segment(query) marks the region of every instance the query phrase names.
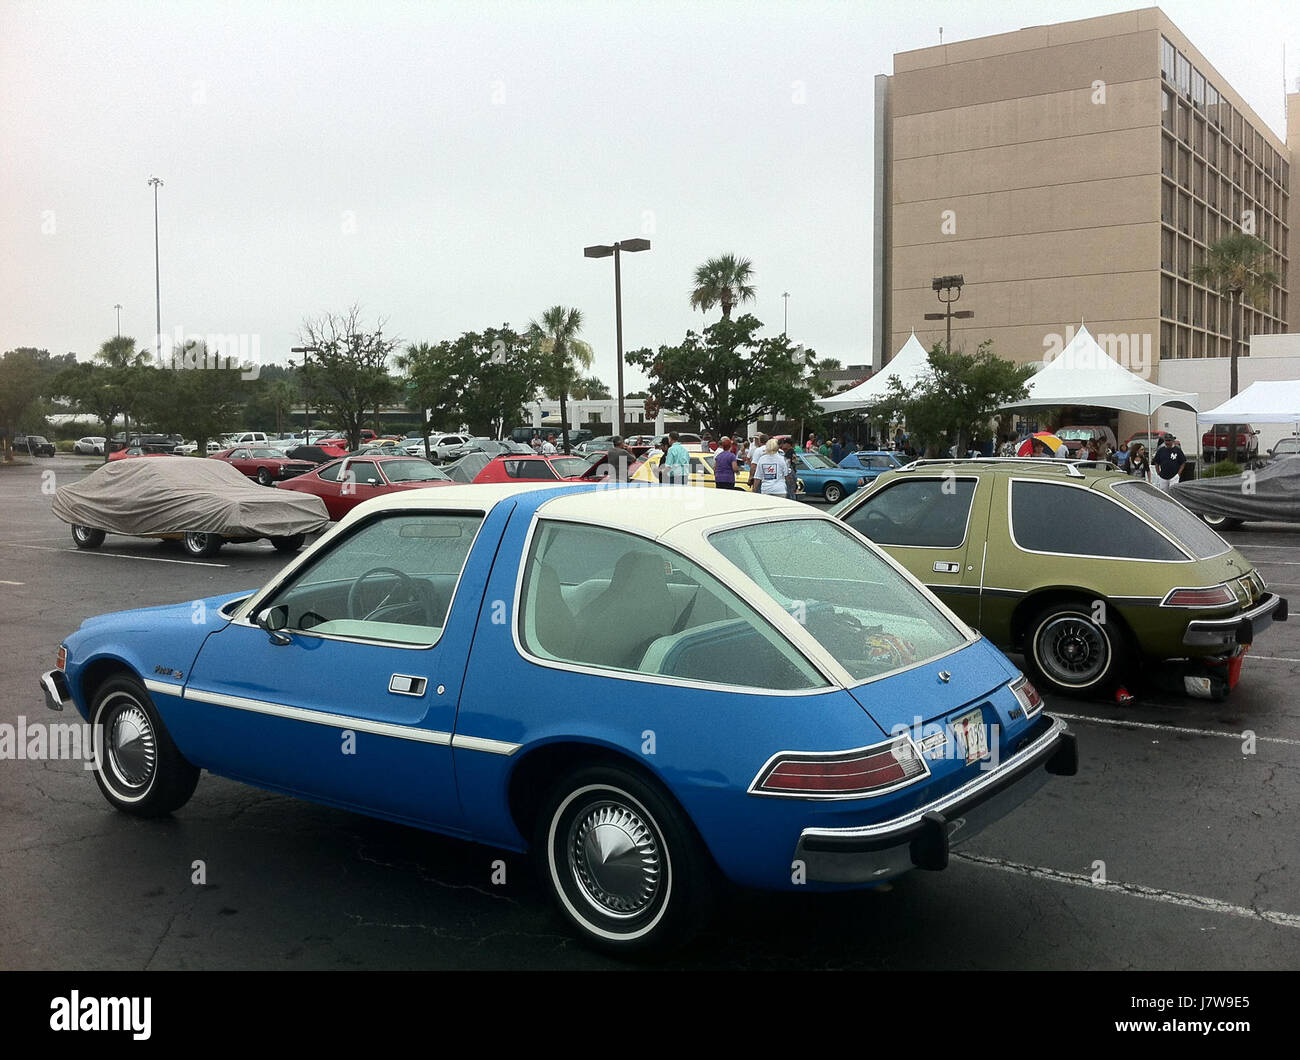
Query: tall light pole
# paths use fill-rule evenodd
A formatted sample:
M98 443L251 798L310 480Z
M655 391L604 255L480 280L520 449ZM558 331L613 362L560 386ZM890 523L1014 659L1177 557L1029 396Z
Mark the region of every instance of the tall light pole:
M160 292L159 246L158 223L158 189L164 183L160 178L150 177L148 183L154 188L155 235L155 268L156 290L156 352L158 360L158 366L161 367L161 325Z
M974 311L953 311L952 304L960 298L964 280L963 275L949 275L932 278L932 288L936 293L939 301L945 305L945 312L924 314L926 320L946 319L946 330L945 353L951 353L951 322L954 317L960 319L969 319L974 317ZM948 297L943 293L948 291ZM955 294L950 293L955 290Z
M311 445L310 432L310 397L308 373L308 354L313 353L319 354L320 350L318 346L291 347L290 352L303 354L304 406L304 445Z
M123 306L119 303L114 305L114 307L117 312L116 317L117 321L116 328L116 334L119 339L120 337L120 312Z
M787 333L788 327L788 306L789 292L783 292L782 297L784 301L783 335L784 337Z
M614 432L618 437L623 437L624 425L623 343L622 336L620 251L637 252L649 250L651 245L649 240L641 238L619 241L610 245L597 245L584 248L584 256L590 258L614 257L616 316L617 373L617 424Z

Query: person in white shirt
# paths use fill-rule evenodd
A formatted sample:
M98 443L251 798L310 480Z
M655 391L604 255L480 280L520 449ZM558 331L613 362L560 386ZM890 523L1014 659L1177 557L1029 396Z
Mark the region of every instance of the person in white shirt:
M751 487L754 492L760 492L764 495L787 497L786 479L789 469L789 464L785 456L780 452L776 439L766 441L762 454L751 463Z
M555 438L554 434L550 434L542 444L541 451L543 455L556 455L558 451L554 443Z
M766 441L766 437L761 433L756 435L752 445L748 449L746 460L751 469L764 451L764 445Z

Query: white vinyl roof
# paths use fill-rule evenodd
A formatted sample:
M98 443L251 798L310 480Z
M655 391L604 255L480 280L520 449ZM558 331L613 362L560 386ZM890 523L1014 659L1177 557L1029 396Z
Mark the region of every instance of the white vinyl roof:
M849 390L842 393L816 399L816 404L825 411L841 411L872 406L879 403L890 392L890 379L897 379L903 387L913 386L928 369L928 352L921 344L913 332L905 344L883 369Z
M1258 381L1250 385L1242 392L1217 407L1198 414L1197 423L1300 423L1300 380L1281 381Z
M1149 416L1160 406L1175 406L1195 412L1199 400L1196 394L1171 390L1149 381L1124 367L1100 346L1083 326L1058 356L1032 377L1027 384L1027 399L1001 406L1006 409L1069 405L1099 406Z

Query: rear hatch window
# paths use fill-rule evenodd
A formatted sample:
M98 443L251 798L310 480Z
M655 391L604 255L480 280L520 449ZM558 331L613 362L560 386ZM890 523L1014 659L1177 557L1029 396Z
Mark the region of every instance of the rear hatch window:
M1202 521L1171 497L1145 482L1129 481L1111 486L1114 493L1141 511L1177 540L1197 559L1208 559L1224 554L1231 546Z

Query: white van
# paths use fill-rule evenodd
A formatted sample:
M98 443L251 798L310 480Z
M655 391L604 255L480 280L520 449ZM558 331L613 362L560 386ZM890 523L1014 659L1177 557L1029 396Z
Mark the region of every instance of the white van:
M222 436L222 441L227 447L231 447L266 443L268 439L265 432L255 431L244 431L226 434Z

